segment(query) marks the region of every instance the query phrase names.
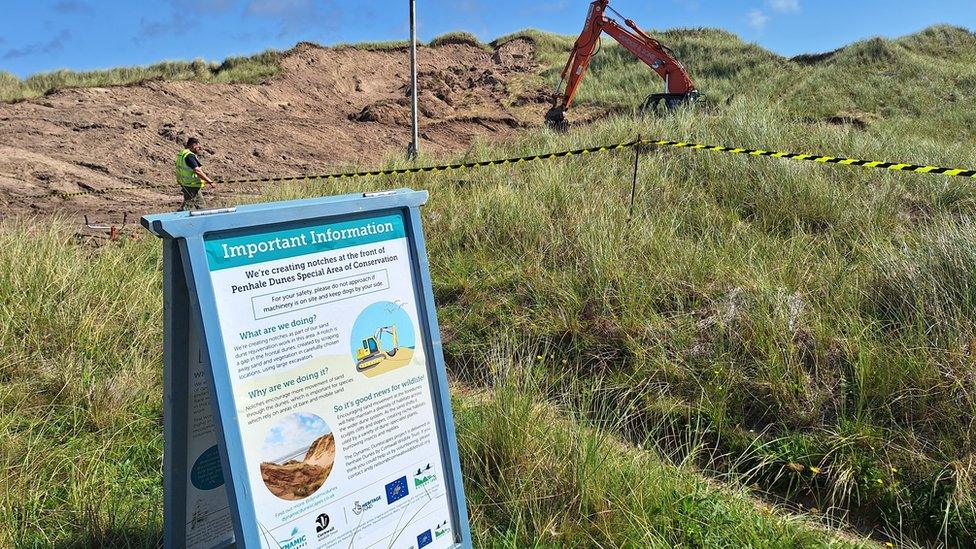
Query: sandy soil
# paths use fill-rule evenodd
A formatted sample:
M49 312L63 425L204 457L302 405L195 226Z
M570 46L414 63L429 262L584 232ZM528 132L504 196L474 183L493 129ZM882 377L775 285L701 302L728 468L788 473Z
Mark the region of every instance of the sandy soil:
M395 355L384 354L385 357L376 365L360 372L367 377L375 377L380 375L397 369L407 365L413 359L414 353L414 349L402 347L397 350Z
M123 87L58 90L41 99L0 105L0 215L64 213L80 219L85 212L95 221L120 222L124 212L134 224L140 214L177 208L180 196L175 186L68 198L35 196L54 191L72 192L125 186L142 187L172 184L174 158L182 143L190 134L203 139L205 170L220 179L330 172L338 163L370 166L387 155L403 153L409 140L409 66L406 50L365 51L349 48L329 49L303 43L292 49L282 62L282 71L267 83L257 85L151 81ZM418 51L422 150L438 153L462 149L478 136L501 141L523 127L540 125L545 108L543 90L527 90L515 98L509 91L512 80L535 69L531 41L517 40L490 52L469 44L449 44Z

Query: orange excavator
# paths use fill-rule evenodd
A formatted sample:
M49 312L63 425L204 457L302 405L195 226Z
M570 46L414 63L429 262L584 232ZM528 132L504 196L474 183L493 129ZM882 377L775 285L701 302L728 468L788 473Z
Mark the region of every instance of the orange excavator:
M570 106L589 63L597 48L601 34L605 32L656 72L664 81L664 92L649 95L640 107L642 111L656 111L663 107L670 109L696 101L700 96L683 65L677 60L672 50L640 29L633 21L622 16L609 5L609 0L596 0L591 3L584 28L576 42L556 88L553 106L546 114L546 122L551 127L563 128L567 125L565 114ZM605 15L607 10L624 20L625 28L615 20ZM564 81L566 86L564 91L560 92Z

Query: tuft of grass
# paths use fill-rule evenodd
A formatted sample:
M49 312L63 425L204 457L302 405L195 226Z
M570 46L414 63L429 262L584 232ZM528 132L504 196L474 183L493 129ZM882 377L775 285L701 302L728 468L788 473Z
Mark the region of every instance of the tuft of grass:
M102 546L157 547L161 533L161 518L160 347L161 284L159 252L152 241L124 242L111 248L91 249L75 243L67 224L54 219L36 223L7 221L0 228L0 348L4 358L0 371L0 471L0 545L18 547L65 546Z
M469 32L459 31L454 31L436 37L429 42L428 46L432 47L436 47L453 44L468 45L491 51L490 47L483 43L473 34Z
M947 220L906 236L893 247L881 248L873 262L873 280L869 288L868 304L871 313L887 326L897 330L917 331L925 336L948 335L947 345L956 345L974 337L971 319L976 317L976 232L973 218L965 217L956 220Z

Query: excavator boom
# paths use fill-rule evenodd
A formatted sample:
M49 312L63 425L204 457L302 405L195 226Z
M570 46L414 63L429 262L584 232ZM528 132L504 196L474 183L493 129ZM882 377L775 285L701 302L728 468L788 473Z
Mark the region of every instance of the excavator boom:
M568 61L561 74L561 79L552 107L546 115L546 121L552 125L565 124L565 113L569 108L596 49L601 35L604 31L656 72L665 81L664 93L653 94L645 100L645 104L663 100L668 107L696 99L698 93L687 72L671 50L643 31L630 18L624 21L626 28L613 19L606 16L605 11L609 8L609 0L595 0L591 4L583 30L575 43ZM559 91L565 81L565 90Z

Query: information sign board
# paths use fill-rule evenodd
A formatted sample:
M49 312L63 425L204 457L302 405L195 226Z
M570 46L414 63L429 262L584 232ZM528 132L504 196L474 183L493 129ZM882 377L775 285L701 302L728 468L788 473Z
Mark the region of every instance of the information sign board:
M394 192L245 206L235 210L166 214L143 217L143 225L164 239L165 333L165 543L167 547L302 547L471 547L447 384L419 213L428 193L403 189Z

